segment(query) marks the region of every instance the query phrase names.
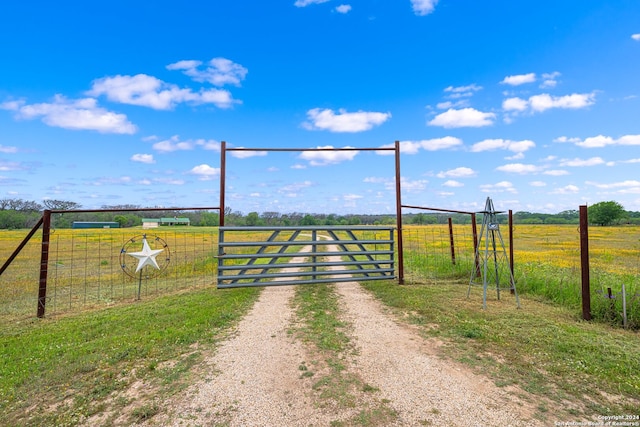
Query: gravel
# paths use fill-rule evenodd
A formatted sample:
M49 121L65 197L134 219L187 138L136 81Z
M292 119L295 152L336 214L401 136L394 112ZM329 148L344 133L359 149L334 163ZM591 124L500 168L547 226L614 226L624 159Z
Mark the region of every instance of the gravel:
M360 408L337 408L320 404L312 387L315 380L301 375L301 366L313 360L314 350L299 342L290 331L296 320L291 301L296 290L291 286L265 288L253 308L232 333L205 362L209 373L187 390L164 404L162 413L153 417L145 425L180 426L328 426L334 421L352 419ZM405 426L437 425L444 426L536 426L543 424L532 418L533 407L497 386L487 379L472 373L468 367L438 358L435 340L424 340L413 327L400 323L356 282L336 284L336 290L340 297L344 319L350 324L348 331L357 351L349 356L348 369L377 390L374 397L394 410L397 416L390 425Z

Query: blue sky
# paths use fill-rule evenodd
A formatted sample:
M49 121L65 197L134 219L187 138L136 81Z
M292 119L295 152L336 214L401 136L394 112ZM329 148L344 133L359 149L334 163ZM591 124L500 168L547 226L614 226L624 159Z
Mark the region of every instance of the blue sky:
M601 201L616 200L629 210L640 210L640 2L636 0L405 0L169 1L51 2L27 0L0 4L0 198L69 200L88 208L122 204L193 207L219 205L220 140L235 148L385 147L400 140L403 204L466 210L482 210L487 196L492 198L497 209L554 213ZM385 152L228 152L226 205L241 212L394 213L394 159Z

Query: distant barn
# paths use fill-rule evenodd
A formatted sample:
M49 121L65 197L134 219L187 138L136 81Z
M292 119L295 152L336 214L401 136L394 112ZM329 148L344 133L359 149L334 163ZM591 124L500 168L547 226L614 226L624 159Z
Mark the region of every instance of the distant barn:
M180 218L174 217L172 218L142 218L142 227L146 229L149 228L156 228L160 226L174 226L183 225L190 226L190 218Z
M83 229L106 228L120 228L120 224L117 222L107 222L85 221L74 221L72 225L72 229Z

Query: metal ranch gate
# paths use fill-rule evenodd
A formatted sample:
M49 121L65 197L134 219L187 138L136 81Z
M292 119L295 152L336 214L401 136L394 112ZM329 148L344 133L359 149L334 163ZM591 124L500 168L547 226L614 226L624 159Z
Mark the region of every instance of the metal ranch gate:
M394 227L353 227L329 226L331 227L219 227L219 246L217 288L226 288L260 286L273 286L335 282L382 280L395 279L394 240ZM256 234L267 236L265 240L256 240Z

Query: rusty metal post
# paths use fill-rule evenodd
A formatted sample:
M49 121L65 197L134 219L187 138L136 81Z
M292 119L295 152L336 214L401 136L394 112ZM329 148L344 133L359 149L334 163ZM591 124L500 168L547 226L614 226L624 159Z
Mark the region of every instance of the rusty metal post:
M583 320L591 320L590 280L589 263L589 250L588 227L588 223L587 206L582 204L579 208L580 220L580 238L581 260L582 297L582 304Z
M221 148L220 171L220 196L219 205L220 209L219 220L219 226L225 226L225 188L226 166L226 142L221 140Z
M399 141L395 141L395 167L396 201L397 232L398 238L397 246L398 248L398 282L400 285L404 284L404 268L403 245L402 222L401 188L400 161L400 145Z
M472 232L473 237L474 257L474 261L476 274L476 278L480 276L480 272L478 248L478 234L476 220L476 214L471 212Z
M511 294L515 294L515 286L514 263L514 256L513 233L513 211L510 209L508 212L508 218L509 240L509 262L511 274L512 282L510 288Z
M456 263L455 254L454 237L453 230L452 219L450 216L448 219L449 234L450 240L450 247L452 264L455 265Z
M47 286L48 264L50 234L51 218L51 210L45 210L43 214L42 233L41 256L40 272L38 296L37 317L42 319L45 315Z

